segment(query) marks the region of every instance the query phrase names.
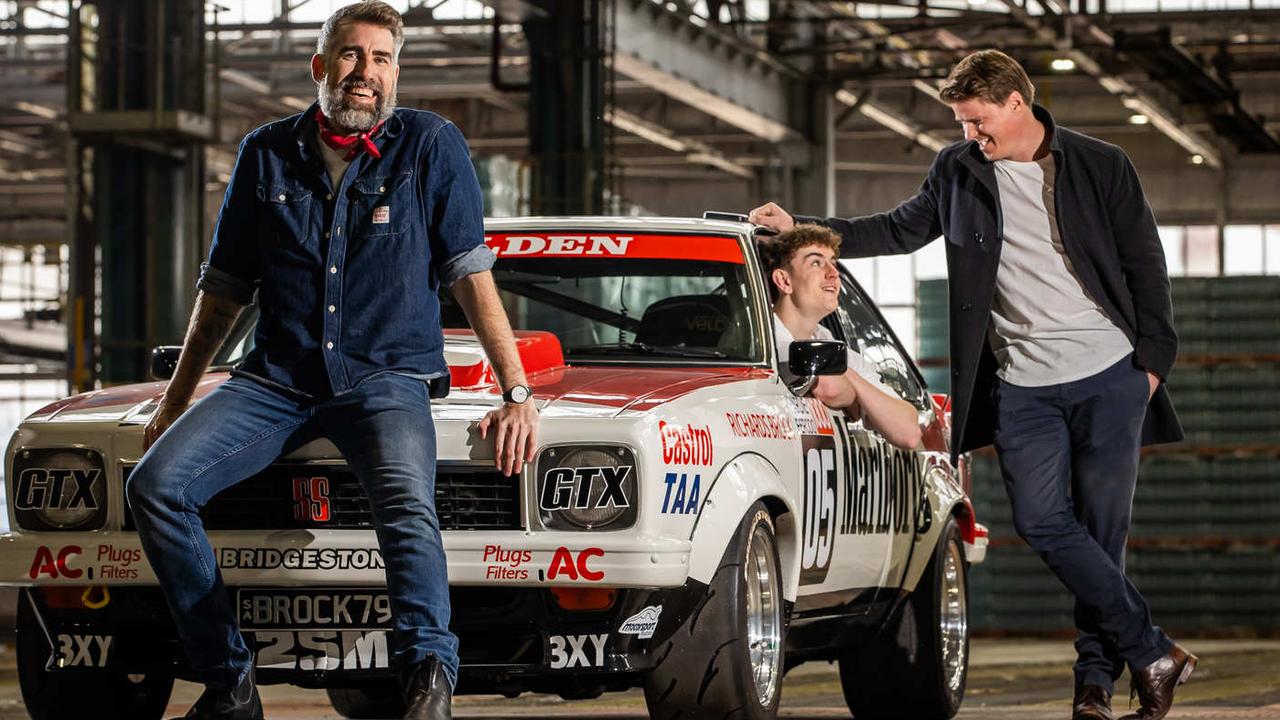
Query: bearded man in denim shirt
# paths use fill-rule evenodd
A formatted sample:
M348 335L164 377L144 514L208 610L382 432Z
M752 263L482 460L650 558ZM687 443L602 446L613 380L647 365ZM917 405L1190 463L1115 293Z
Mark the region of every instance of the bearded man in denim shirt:
M537 416L526 383L511 331L490 272L495 256L484 244L481 194L464 139L455 125L432 113L394 107L404 23L396 11L382 2L363 2L340 9L324 23L311 65L320 100L302 114L263 126L245 137L228 187L178 367L144 435L149 450L130 477L127 493L146 553L165 593L191 668L207 688L185 718L238 720L264 717L252 673L253 655L241 635L198 511L215 494L266 468L275 458L319 437L330 439L359 477L371 504L393 612L393 661L400 673L410 719L447 718L458 666L457 639L449 630L450 609L446 562L434 506L435 440L428 388L448 388L437 289L449 285L493 363L506 402L478 424L482 438L494 434L496 466L511 475L534 456ZM256 294L260 314L253 349L228 380L188 410L196 386L242 309Z

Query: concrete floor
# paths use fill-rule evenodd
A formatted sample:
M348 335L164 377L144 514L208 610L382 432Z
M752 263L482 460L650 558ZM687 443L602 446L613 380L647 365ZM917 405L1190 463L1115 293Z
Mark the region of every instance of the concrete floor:
M966 701L958 717L975 720L1066 720L1069 716L1072 650L1068 641L1020 641L979 639L974 641ZM1169 718L1191 720L1280 719L1280 641L1205 641L1188 641L1186 645L1202 659L1193 677L1178 693L1178 702ZM639 689L624 693L607 694L597 700L568 702L549 695L524 695L513 700L492 696L463 696L454 702L454 716L469 718L646 718L643 697ZM803 719L848 718L834 664L803 665L788 675L784 683L782 717ZM268 719L337 720L323 692L285 686L270 686L262 689ZM26 719L17 685L11 644L0 645L0 720ZM177 684L169 714L180 717L200 691L200 687L187 683ZM1116 709L1123 711L1127 703L1127 693L1117 698Z

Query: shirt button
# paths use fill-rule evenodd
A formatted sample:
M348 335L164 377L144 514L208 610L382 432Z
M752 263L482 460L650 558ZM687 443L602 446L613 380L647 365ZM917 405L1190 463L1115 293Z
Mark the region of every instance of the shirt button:
M328 310L331 314L332 313L336 312L336 306L332 305L328 305Z
M336 232L337 236L341 234L341 227L338 227L335 232Z
M327 231L324 233L324 237L327 239L331 238L330 237L330 233L331 232Z
M384 193L385 191L385 186L380 186L378 190L380 193Z
M332 350L334 346L333 342L331 341L330 341L326 343L326 348L330 350Z
M286 200L286 196L285 194L281 194L278 196L278 200L282 202Z
M331 266L330 271L331 274L336 274L338 271L336 267L337 266Z
M328 194L326 194L326 199L327 201L331 201L333 199L333 195L330 193Z

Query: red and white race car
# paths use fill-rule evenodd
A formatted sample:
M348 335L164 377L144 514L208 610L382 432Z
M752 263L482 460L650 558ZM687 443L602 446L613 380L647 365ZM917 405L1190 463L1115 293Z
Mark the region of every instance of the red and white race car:
M951 717L962 701L968 656L966 569L985 554L986 530L976 522L961 471L949 462L948 416L874 306L846 272L839 307L823 324L877 367L882 381L919 410L923 447L904 451L798 391L779 373L768 298L750 224L724 220L591 218L492 220L487 241L500 258L494 270L541 416L538 457L518 478L494 471L491 445L479 439L475 424L501 401L491 368L452 299L441 296L453 390L431 407L440 441L436 498L453 596L453 628L461 641L460 693L550 692L577 698L640 685L656 718L775 717L783 672L804 661L838 659L847 702L858 716ZM184 665L162 597L139 545L122 487L142 451L142 430L165 384L158 382L89 392L54 403L25 419L5 455L11 533L0 536L0 583L21 586L17 644L21 688L32 718L158 718ZM260 681L328 688L335 707L347 717L382 717L400 709L388 660L389 609L380 554L362 488L331 443L317 440L209 502L201 514L256 656ZM199 390L214 388L252 340L253 317L245 317Z

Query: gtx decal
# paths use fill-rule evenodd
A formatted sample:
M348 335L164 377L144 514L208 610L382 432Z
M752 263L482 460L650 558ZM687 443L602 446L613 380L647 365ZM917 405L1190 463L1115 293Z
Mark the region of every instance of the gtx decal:
M20 473L15 489L14 507L18 510L29 510L52 509L61 510L82 508L97 509L100 505L93 492L102 474L100 469L77 470L62 469L28 468Z
M578 509L616 507L623 508L631 506L623 488L623 482L632 471L632 466L609 467L553 468L546 473L543 479L539 505L542 510L551 511L573 508ZM592 502L593 489L598 483L602 488L600 495Z

